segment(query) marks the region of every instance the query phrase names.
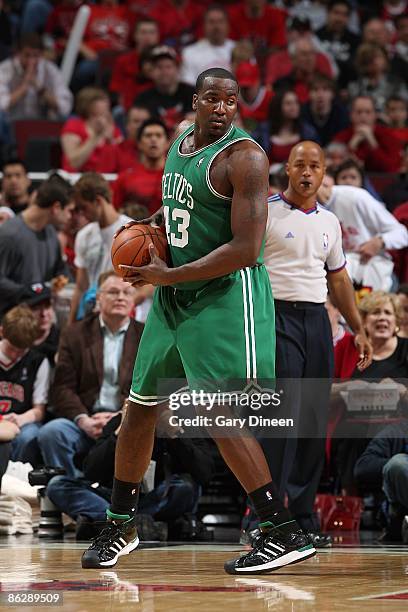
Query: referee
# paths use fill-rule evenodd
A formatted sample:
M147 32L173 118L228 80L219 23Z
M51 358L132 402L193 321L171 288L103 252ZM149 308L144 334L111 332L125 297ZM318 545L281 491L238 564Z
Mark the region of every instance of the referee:
M334 362L331 328L325 307L328 289L333 301L344 317L355 335L355 342L360 354L359 369L365 369L371 362L372 350L365 334L355 301L353 286L346 271L340 224L336 216L317 204L316 195L325 174L324 154L315 142L305 141L292 148L286 168L290 184L284 193L271 196L268 201L268 221L266 230L264 259L269 275L275 301L276 315L276 376L284 392L282 396L282 408L296 419L297 434L291 438L263 439L262 443L275 481L282 495L287 492L290 510L303 529L308 533L317 547L327 546L331 542L330 537L321 533L317 517L313 513L313 505L324 463L329 398Z

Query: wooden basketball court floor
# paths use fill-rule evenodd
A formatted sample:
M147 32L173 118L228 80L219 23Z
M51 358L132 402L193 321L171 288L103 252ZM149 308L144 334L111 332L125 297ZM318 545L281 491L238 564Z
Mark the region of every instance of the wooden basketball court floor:
M313 559L284 568L266 576L230 576L224 573L223 562L244 550L240 545L191 544L159 545L146 543L131 555L121 558L115 568L103 570L81 570L80 559L85 544L68 541L62 543L39 540L32 536L0 537L0 609L19 610L54 609L72 612L131 610L147 612L227 612L231 610L246 612L272 610L288 612L322 612L350 610L401 611L408 610L408 546L352 545L336 545L319 553ZM58 595L60 605L35 606L26 601L29 592ZM25 593L25 603L10 605L10 597L19 595L21 602Z

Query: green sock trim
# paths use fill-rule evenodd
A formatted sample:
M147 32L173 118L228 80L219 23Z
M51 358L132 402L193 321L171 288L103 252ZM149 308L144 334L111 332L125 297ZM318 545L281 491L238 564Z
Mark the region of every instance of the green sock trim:
M126 514L124 515L120 514L116 514L107 509L106 511L107 517L111 519L122 520L128 520L131 518L130 515Z
M310 544L308 545L307 545L297 550L300 552L304 552L303 551L312 549L314 545Z
M275 528L280 527L287 524L293 523L297 522L295 520L291 520L280 524L275 524L270 521L259 523L259 527L262 529L264 527L270 527Z

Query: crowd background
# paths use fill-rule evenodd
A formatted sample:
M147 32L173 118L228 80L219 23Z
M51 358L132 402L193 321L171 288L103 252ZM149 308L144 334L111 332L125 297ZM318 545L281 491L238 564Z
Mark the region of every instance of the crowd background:
M374 363L360 380L353 341L333 303L327 304L332 324L338 382L333 387L326 470L320 489L326 493L358 494L385 516L386 538L400 539L401 522L408 513L408 438L406 422L408 361L408 1L245 0L214 4L206 0L104 0L88 4L90 12L72 77L66 83L61 65L78 9L85 3L75 0L0 1L0 156L2 171L0 202L0 434L0 478L10 460L64 467L65 474L53 479L48 487L49 498L76 521L80 537L88 537L103 518L112 482L114 447L140 336L150 305L153 288L132 289L110 272L110 245L115 231L128 220L144 218L160 207L162 170L175 127L184 119L194 121L191 103L196 77L204 70L218 65L234 72L240 87L238 122L265 148L270 162L270 194L286 189L285 163L292 146L304 139L314 140L324 148L328 170L318 197L340 219L348 268L374 350ZM198 537L197 512L202 516L205 502L213 511L226 491L231 494L230 516L239 516L241 492L208 440L190 442L173 430L157 440L155 482L146 489L141 513L167 525L170 536ZM356 384L385 381L394 393L394 412L354 422L346 428L350 378ZM145 529L155 527L146 519Z

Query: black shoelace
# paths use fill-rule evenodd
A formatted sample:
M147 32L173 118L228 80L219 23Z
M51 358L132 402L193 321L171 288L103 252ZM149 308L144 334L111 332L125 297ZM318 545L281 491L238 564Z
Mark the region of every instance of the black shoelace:
M112 544L117 533L120 533L120 526L112 522L105 527L100 533L92 539L92 548L97 547L103 549L107 548L108 546Z

